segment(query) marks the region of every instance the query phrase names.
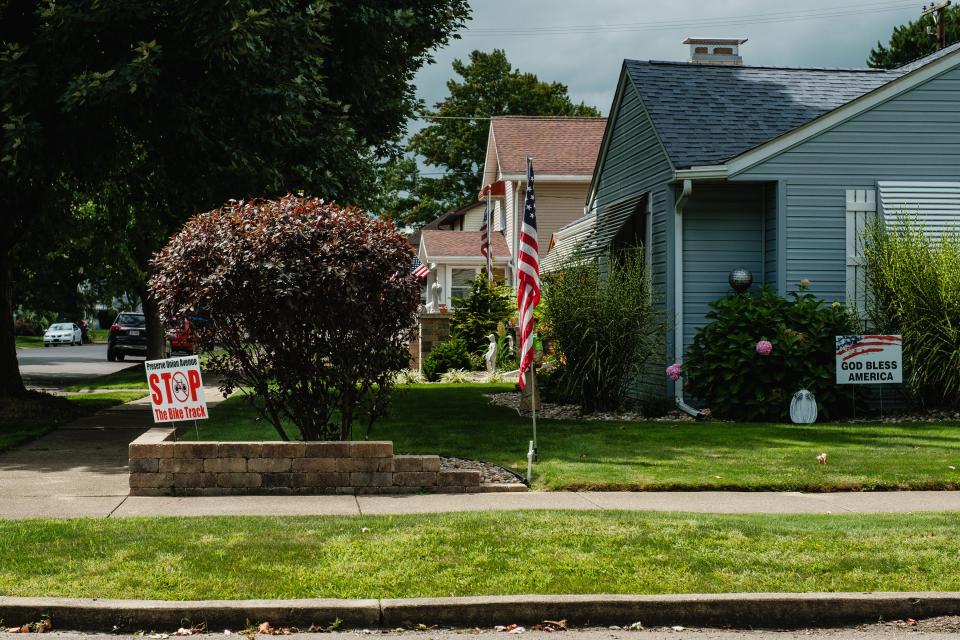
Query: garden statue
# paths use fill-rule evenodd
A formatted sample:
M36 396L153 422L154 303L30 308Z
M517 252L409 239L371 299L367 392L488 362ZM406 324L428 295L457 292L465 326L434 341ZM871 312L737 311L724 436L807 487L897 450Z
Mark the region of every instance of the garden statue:
M440 294L442 290L442 286L439 282L435 282L430 286L429 297L429 301L426 307L428 313L438 313L440 304Z
M487 372L492 374L496 371L497 353L497 338L496 334L490 334L488 337L489 341L489 345L485 355L486 367Z
M790 416L792 421L797 424L810 424L816 421L818 413L816 400L812 392L802 389L794 394L790 406Z
M514 341L512 333L507 333L505 337L506 338L507 348L506 352L508 357L513 357L515 353L514 348Z

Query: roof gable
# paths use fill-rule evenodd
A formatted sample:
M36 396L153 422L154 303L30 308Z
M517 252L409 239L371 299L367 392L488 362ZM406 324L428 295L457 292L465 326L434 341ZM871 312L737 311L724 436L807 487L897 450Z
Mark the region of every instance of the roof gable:
M526 175L526 157L533 158L538 175L552 175L591 176L595 166L607 118L518 116L498 116L491 119L485 173L493 168L490 158L496 157L500 176Z
M626 69L642 99L672 162L678 168L717 164L798 127L902 75L896 71L802 69L710 65L679 63L626 61Z

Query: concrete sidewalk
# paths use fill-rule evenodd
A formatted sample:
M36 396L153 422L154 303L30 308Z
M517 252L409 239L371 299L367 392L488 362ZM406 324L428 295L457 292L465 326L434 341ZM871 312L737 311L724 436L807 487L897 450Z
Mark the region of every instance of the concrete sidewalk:
M373 515L535 509L673 511L708 513L863 513L929 511L960 511L960 492L920 491L811 494L795 492L551 492L375 496L251 496L171 498L163 497L128 497L127 444L153 425L146 398L81 419L17 450L0 454L0 519L94 517L256 515ZM210 405L223 399L213 388L206 389Z

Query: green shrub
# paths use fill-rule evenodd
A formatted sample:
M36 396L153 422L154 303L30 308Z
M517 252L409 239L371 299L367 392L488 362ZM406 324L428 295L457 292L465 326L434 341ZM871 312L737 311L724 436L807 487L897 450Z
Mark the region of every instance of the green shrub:
M429 381L437 381L442 374L453 369L463 369L468 370L472 368L473 364L465 342L462 338L451 338L446 341L436 345L425 359L422 366L424 374Z
M464 298L453 298L453 313L451 317L451 336L462 338L471 353L485 352L489 343L488 336L497 332L498 325L511 317L515 311L510 288L487 280L485 273L481 273L474 279L470 293Z
M684 370L687 391L708 405L714 415L721 418L752 421L789 419L789 405L794 393L803 387L814 393L822 416L827 419L845 409L846 391L835 385L835 336L849 334L853 329L852 317L840 303L827 304L801 288L800 292L791 293L789 299L782 298L768 287L754 294L730 294L711 303L706 318L711 321L698 331L686 355ZM772 350L766 357L757 351L760 340L772 343Z
M578 403L584 412L616 410L622 406L630 388L638 379L645 365L654 353L659 353L663 344L664 328L655 311L642 251L634 249L608 258L606 273L602 275L597 261L583 259L576 254L558 270L545 276L544 281L540 333L549 341L563 364L551 377L552 395Z
M873 330L884 333L902 334L905 382L923 404L953 406L960 404L960 237L955 232L938 239L929 238L915 221L903 217L892 229L879 224L868 227L863 238L868 295L868 314Z

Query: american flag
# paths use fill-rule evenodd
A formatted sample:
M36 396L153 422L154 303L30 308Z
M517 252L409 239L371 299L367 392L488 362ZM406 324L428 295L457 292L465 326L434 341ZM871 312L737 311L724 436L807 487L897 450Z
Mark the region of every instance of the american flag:
M518 267L518 300L521 359L519 369L519 382L521 389L525 387L524 372L531 366L534 355L533 333L534 325L534 311L540 299L540 285L536 212L534 186L534 173L532 163L528 158L526 197L522 223L519 236Z
M412 262L412 273L419 278L425 278L429 273L429 268L421 262L417 256L414 256Z
M886 347L902 345L902 338L898 335L853 335L849 336L836 336L836 354L845 361L870 353L882 352Z
M492 260L490 249L490 232L489 221L490 217L489 202L489 196L486 201L481 229L481 254L486 258L486 270L488 281L492 281L493 277Z

